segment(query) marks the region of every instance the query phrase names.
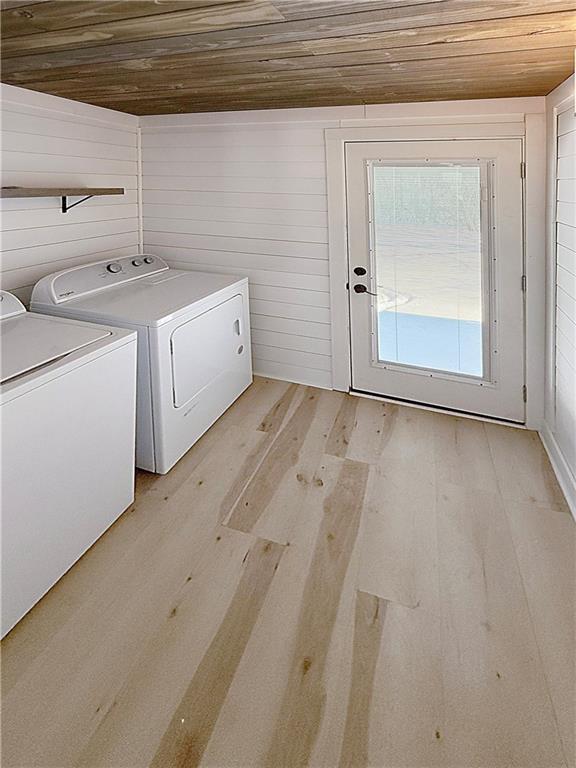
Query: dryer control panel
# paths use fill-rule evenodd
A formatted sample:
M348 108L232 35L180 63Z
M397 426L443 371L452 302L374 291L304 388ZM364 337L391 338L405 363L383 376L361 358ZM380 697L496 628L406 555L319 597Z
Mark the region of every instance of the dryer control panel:
M53 304L58 304L105 289L146 277L168 270L168 266L163 259L153 254L145 253L78 266L45 277L36 284L32 296L32 303Z

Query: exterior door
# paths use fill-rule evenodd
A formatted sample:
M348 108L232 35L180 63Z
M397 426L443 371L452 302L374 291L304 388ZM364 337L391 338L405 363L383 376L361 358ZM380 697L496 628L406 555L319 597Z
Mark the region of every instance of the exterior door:
M354 390L518 422L525 420L524 357L524 304L521 145L520 139L346 143L346 161L352 379Z

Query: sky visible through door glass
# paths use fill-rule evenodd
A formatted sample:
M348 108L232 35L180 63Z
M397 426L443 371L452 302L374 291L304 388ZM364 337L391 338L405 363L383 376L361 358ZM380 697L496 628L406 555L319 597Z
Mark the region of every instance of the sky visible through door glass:
M378 315L378 360L480 377L483 373L482 352L482 266L480 208L481 183L479 167L448 165L403 166L373 165L373 204Z

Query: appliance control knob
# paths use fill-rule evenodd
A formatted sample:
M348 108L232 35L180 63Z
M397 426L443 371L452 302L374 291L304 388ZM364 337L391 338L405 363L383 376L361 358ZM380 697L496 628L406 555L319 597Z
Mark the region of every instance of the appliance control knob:
M114 274L119 272L122 271L122 266L118 263L113 263L115 262L108 264L106 268L107 271Z
M137 267L142 265L142 260L140 259L133 259L132 262L131 262L133 266Z
M152 264L154 261L155 260L151 257L148 256L143 259L145 264Z

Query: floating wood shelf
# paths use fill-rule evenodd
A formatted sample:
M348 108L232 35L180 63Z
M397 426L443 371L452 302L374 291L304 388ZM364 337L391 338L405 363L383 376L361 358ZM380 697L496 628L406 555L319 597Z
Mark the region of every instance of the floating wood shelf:
M27 198L50 197L61 197L61 209L62 213L66 213L72 208L89 199L96 196L124 195L124 188L77 188L73 187L69 188L65 187L47 188L32 188L12 186L0 187L0 198ZM68 197L82 197L76 203L68 204Z

